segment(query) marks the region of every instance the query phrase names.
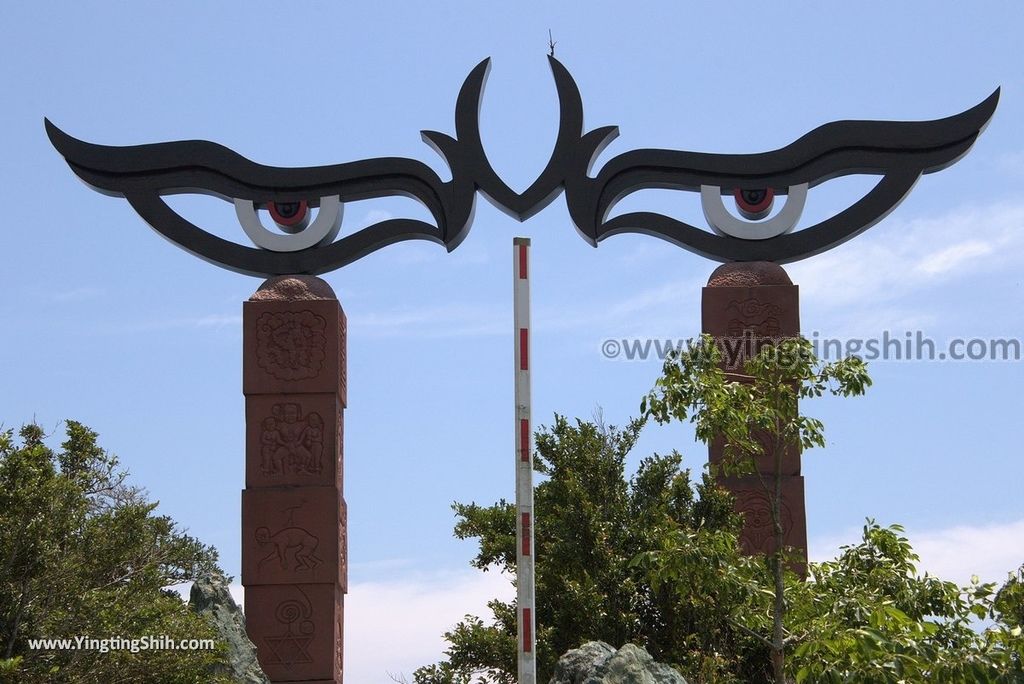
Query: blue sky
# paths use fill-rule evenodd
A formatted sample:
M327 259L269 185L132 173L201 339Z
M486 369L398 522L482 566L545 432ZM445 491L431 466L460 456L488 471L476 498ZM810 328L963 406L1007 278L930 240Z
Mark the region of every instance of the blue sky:
M588 127L619 125L622 134L600 159L643 146L717 152L774 150L824 122L845 118L930 119L962 112L1002 85L1000 110L969 156L944 172L924 177L909 198L881 224L839 249L786 268L801 289L803 329L839 338L920 331L934 339L1024 337L1020 264L1024 243L1024 131L1021 126L1024 77L1014 3L791 3L776 13L754 3L516 3L497 7L473 3L194 3L36 3L5 6L0 71L5 88L0 183L4 198L0 421L11 427L34 419L53 431L68 417L90 424L167 513L221 552L224 569L237 577L244 438L240 346L240 305L261 282L207 264L164 241L124 203L90 191L71 174L42 132L44 115L75 137L115 145L195 138L214 140L267 165L306 166L385 156L419 158L447 177L443 162L418 138L421 128L454 133L454 101L465 75L485 56L493 59L481 117L484 142L495 169L517 190L527 187L548 159L557 124L557 100L545 57L550 28L557 54L581 87ZM478 611L502 580L466 569L474 546L452 538L451 502L513 498L511 239L523 235L533 239L534 421L549 424L554 412L589 418L599 406L610 424L625 423L659 373L658 361L605 360L601 341L625 337L685 338L699 333L699 294L715 264L652 237L618 235L594 250L576 235L561 199L521 226L481 199L473 231L453 254L429 243L397 244L327 276L349 318L349 391L345 453L352 581L346 627L350 681L377 682L440 656L440 633L463 613ZM814 558L854 540L865 516L906 525L928 568L962 581L974 571L996 580L1024 560L1024 463L1019 438L1022 363L883 362L870 366L875 385L862 399L807 403L806 410L826 423L828 449L804 455L810 545ZM648 427L631 460L677 447L698 472L707 456L686 426ZM176 198L174 206L204 227L244 243L230 206L212 198ZM814 189L806 219L831 215L858 198L872 183L856 177ZM412 200L355 203L346 208L343 234L385 216L426 216ZM656 207L700 220L696 195L648 191L621 203L619 211Z

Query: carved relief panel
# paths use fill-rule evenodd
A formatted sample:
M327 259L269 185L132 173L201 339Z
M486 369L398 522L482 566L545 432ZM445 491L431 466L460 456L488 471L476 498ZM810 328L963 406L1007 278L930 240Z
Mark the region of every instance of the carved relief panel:
M246 398L246 483L248 487L257 487L291 485L312 485L341 487L341 472L340 436L343 415L335 394L301 394L297 395L251 395Z
M242 534L250 542L243 546L242 581L244 585L335 582L342 582L344 563L342 556L344 505L334 487L304 487L300 488L245 489L242 494Z
M246 587L245 596L245 612L247 632L255 645L261 667L272 681L335 681L338 664L338 644L341 638L341 626L337 617L337 592L334 584L297 584L293 585L267 585Z

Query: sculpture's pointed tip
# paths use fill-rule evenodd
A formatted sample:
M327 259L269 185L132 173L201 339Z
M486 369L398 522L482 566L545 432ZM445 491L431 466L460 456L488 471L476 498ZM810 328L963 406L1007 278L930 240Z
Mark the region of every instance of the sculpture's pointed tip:
M44 117L44 128L49 138L53 141L55 135L63 135L63 133L48 117Z
M995 110L999 102L1001 95L1001 86L995 87L995 89L982 104L990 110L990 116Z
M972 113L976 114L975 121L981 120L977 124L978 134L982 133L987 127L991 121L999 102L1001 94L1001 86L999 86L987 97L980 103L972 108Z
M67 156L69 146L78 141L55 125L49 118L44 117L44 126L47 136L54 148L63 155Z

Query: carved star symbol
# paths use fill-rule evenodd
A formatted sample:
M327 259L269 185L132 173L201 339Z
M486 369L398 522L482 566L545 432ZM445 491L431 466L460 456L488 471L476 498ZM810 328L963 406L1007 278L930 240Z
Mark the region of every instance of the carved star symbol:
M265 639L275 659L270 661L270 664L281 664L287 669L296 664L305 664L314 662L308 651L309 644L312 640L312 636L298 636L289 634L275 637L266 637Z

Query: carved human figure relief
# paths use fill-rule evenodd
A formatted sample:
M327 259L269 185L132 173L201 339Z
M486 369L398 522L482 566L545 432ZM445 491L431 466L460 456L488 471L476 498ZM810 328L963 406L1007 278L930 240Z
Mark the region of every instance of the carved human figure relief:
M741 489L733 492L735 497L736 505L736 510L744 515L744 525L740 537L743 546L753 552L770 553L773 549L773 533L771 515L771 504L768 496L764 491L757 489ZM790 509L784 499L780 506L783 539L787 538L793 526L793 517Z
M324 419L315 411L303 415L300 403L286 402L273 405L270 416L261 422L261 470L264 475L316 475L323 471L324 436Z

